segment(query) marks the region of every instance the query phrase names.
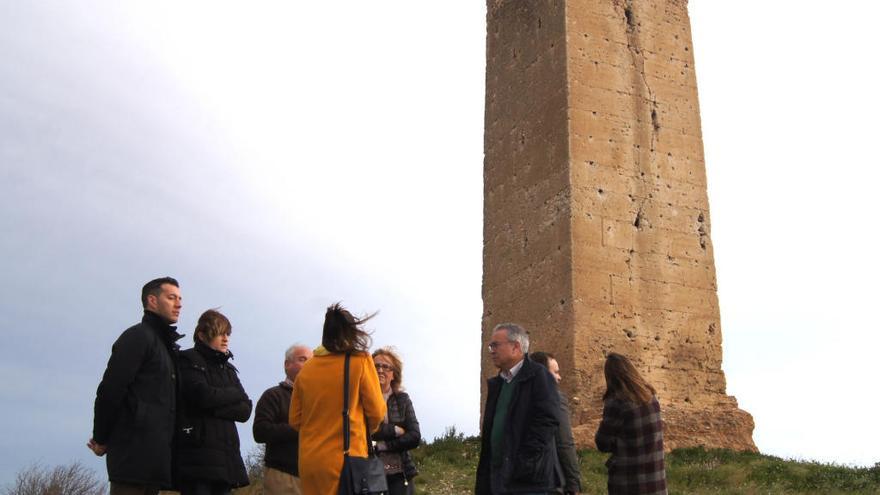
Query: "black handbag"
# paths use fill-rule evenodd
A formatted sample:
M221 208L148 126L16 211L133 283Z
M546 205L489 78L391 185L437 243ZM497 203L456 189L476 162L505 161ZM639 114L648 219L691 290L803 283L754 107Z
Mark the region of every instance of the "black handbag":
M382 461L376 456L369 438L369 426L366 424L368 453L367 457L349 456L350 440L349 397L349 372L351 355L349 351L345 356L344 377L343 434L344 438L342 471L340 475L338 495L376 495L387 494L388 490L387 482Z

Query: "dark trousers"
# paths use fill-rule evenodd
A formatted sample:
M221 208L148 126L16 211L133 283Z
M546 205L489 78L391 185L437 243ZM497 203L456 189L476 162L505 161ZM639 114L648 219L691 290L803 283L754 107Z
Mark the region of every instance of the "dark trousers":
M224 483L201 481L191 481L182 483L180 494L183 495L229 495L231 491L230 487Z
M126 483L110 482L110 495L157 495L159 491L158 487L129 484Z
M405 477L402 473L386 475L389 490L387 495L414 495L414 486L411 481L407 481Z

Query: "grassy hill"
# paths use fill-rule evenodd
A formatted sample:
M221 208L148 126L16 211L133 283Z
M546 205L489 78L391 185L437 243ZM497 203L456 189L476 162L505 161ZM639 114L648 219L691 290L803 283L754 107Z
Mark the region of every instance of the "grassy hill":
M790 461L767 455L695 448L674 451L666 456L667 477L670 494L876 494L880 495L880 462L871 468L854 468L811 462ZM465 437L451 428L444 436L413 451L420 473L415 482L417 494L469 494L473 491L480 441L478 437ZM79 463L51 468L35 464L21 470L13 483L0 488L1 495L107 494L106 483L98 474ZM591 450L579 451L583 494L606 494L606 470L604 465L607 455ZM237 495L262 495L262 449L256 449L245 457L252 485L233 492ZM176 492L161 492L165 495L171 495Z
M668 488L670 494L739 494L743 495L796 494L880 494L880 462L872 468L853 468L829 464L791 461L761 454L694 448L673 451L666 458ZM420 473L415 482L417 495L473 494L476 466L479 454L479 438L462 436L453 429L442 437L413 451ZM608 456L593 450L579 451L583 494L606 494L606 469L604 463ZM236 495L262 495L258 459L252 456L248 462L254 483L249 487L235 491Z
M676 450L666 456L669 494L880 494L880 463L872 468L852 468L818 463L789 461L768 455L696 448ZM417 494L467 494L473 492L474 479L479 450L479 438L466 438L451 431L444 437L413 451L421 473L416 479ZM606 493L606 469L604 465L607 455L590 449L579 452L583 493L588 494Z

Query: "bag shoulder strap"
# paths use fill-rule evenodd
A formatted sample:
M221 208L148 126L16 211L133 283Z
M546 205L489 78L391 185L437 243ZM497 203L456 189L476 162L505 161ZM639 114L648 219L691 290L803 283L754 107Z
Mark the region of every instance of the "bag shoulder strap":
M344 391L342 417L343 415L343 435L344 439L343 450L343 454L347 456L349 454L350 444L350 429L349 406L349 374L351 353L347 352L345 356L344 367L344 382L343 393Z
M344 439L343 448L343 453L345 456L349 455L350 445L350 421L349 410L350 366L351 352L346 352L344 364L344 385L343 390L344 394L343 401L343 409L342 413L343 419L343 435ZM368 456L373 454L372 443L369 437L369 424L365 414L364 416L366 440Z

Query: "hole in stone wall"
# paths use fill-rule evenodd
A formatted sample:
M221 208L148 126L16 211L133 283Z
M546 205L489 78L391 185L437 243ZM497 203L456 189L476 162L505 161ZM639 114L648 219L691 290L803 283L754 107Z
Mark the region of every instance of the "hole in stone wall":
M709 335L710 334L714 334L716 330L716 325L715 323L711 323L708 328Z
M604 194L604 190L601 188L600 188L597 190L600 195Z
M652 125L655 132L659 131L661 127L659 122L659 118L656 109L652 109L651 115Z
M563 299L560 300L560 305L565 305L565 300Z

